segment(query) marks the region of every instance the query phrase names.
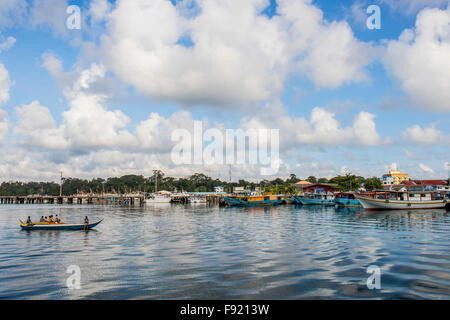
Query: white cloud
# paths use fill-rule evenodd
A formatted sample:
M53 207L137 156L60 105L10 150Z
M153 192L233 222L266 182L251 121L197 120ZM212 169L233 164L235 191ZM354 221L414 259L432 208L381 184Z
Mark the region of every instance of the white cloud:
M0 29L4 27L11 27L21 22L26 14L27 4L26 0L0 0Z
M341 128L339 122L334 118L334 114L316 106L312 111L309 123L305 118L298 122L302 125L296 129L297 137L297 141L304 144L319 144L332 146L333 145L345 143L349 141L353 138L353 132L351 127Z
M11 80L10 80L8 71L4 65L5 64L0 63L0 104L5 103L9 101L9 91L12 84Z
M413 14L417 13L420 10L427 7L440 7L447 4L449 0L379 0L382 4L386 4L392 9L398 12L402 13L406 15Z
M295 1L285 0L278 2L278 15L270 18L259 13L269 4L269 0L250 0L237 4L227 1L207 0L197 1L198 10L194 16L186 15L185 8L172 5L170 1L162 0L147 1L138 0L134 1L118 1L109 21L109 34L103 37L103 53L107 66L122 80L133 85L140 91L154 98L177 101L185 104L241 102L266 100L281 93L285 79L290 73L307 74L319 86L335 88L347 82L367 80L364 68L370 61L369 47L356 39L346 22L326 22L321 11L308 0ZM189 36L194 46L184 46L178 41Z
M120 148L126 146L133 147L135 142L133 136L124 128L131 120L119 110L109 111L105 106L107 96L92 89L93 85L104 79L106 70L102 65L92 64L89 69L67 73L63 71L61 62L53 56L46 54L43 65L63 87L63 91L70 108L62 114L62 125L57 126L47 107L41 106L38 101L16 108L16 112L20 115L18 125L14 130L22 139L21 143L29 145L45 147L51 149L63 149L67 148L80 149L105 148ZM39 123L34 123L35 119L39 119Z
M298 144L324 146L348 145L361 146L373 146L391 143L393 141L389 138L382 139L376 130L375 115L364 111L359 113L353 121L352 126L342 127L340 122L336 119L334 113L319 107L313 109L309 120L302 117L292 117L286 110L280 102L269 103L261 112L254 116L246 117L241 120L241 126L246 129L253 128L280 129L280 143L281 149L285 151L291 148L297 148Z
M427 173L432 174L434 173L434 170L431 168L427 166L422 163L419 163L419 168L423 171Z
M166 119L157 113L151 113L148 119L142 121L135 126L135 134L131 133L127 127L131 120L120 110L108 110L106 106L108 95L103 92L102 86L98 88L94 87L105 80L106 69L103 65L93 64L87 69L70 72L64 72L61 61L51 54L45 54L43 65L62 87L69 109L63 112L61 124L57 125L48 108L40 105L38 101L15 108L18 115L18 125L14 128L14 132L17 136L19 144L30 147L39 147L56 150L72 150L82 152L91 152L97 149L104 149L141 152L148 151L165 153L169 152L173 144L170 140L172 130L179 128L193 128L193 120L190 113L186 111L176 112Z
M334 118L334 114L316 106L311 113L310 123L304 122L302 126L297 129L297 137L299 143L314 144L332 145L343 144L354 144L364 146L374 146L392 142L389 138L383 141L380 137L376 129L376 125L374 120L375 115L362 111L354 119L352 127L341 127L339 122Z
M18 124L14 127L13 131L17 138L19 138L19 143L33 147L41 147L53 149L63 149L68 146L68 142L64 137L62 128L57 128L54 120L48 108L40 105L38 101L34 101L28 105L24 105L15 108L18 118Z
M108 0L92 0L90 4L89 10L89 14L91 18L91 22L96 22L106 20L109 15L111 11L111 7L112 7Z
M445 136L444 132L436 129L436 124L431 124L428 128L423 128L418 125L414 125L406 129L402 134L404 140L409 143L430 145L435 144L446 144L450 143L450 136Z
M68 17L67 11L68 4L67 0L34 0L30 9L30 21L33 27L42 26L46 26L50 28L53 33L59 35L66 35L68 30L66 26L66 21Z
M2 146L4 142L4 139L8 131L8 125L9 123L6 111L1 109L0 110L0 146Z
M428 111L446 112L450 111L450 67L448 62L450 55L450 5L447 10L433 9L424 9L418 15L416 21L416 25L414 30L408 29L403 32L398 40L390 41L387 47L387 52L384 60L385 64L394 77L399 80L403 91L409 96L411 103L416 107Z
M341 23L334 22L324 28L324 25L314 38L310 42L307 56L300 64L301 68L305 71L318 87L336 88L345 83L367 81L368 77L362 66L367 66L374 57L369 44L359 42L354 36L350 26L346 23Z
M15 44L16 40L14 37L9 36L9 37L1 42L0 43L0 53L9 49Z

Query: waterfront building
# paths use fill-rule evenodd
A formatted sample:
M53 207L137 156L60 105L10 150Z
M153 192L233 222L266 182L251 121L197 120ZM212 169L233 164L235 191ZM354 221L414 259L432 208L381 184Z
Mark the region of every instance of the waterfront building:
M308 181L304 180L301 180L303 181L300 181L296 183L295 182L295 186L297 191L302 192L304 187L311 185L312 185L312 183Z
M399 185L399 184L410 180L408 173L404 173L399 170L390 170L389 173L382 176L382 180L383 186L386 186Z
M224 187L222 186L215 186L214 188L214 192L217 193L223 193L224 191Z
M302 192L309 193L332 193L338 191L333 185L329 184L315 183L317 184L310 184L302 188Z

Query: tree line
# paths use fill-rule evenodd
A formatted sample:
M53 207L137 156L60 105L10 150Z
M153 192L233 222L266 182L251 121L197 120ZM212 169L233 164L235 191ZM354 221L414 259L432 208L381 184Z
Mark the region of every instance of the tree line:
M214 179L202 173L197 173L185 178L177 178L166 176L161 170L155 170L153 175L149 177L145 177L141 175L126 175L119 177L111 177L106 179L100 178L94 178L90 180L69 177L62 180L62 194L66 196L78 193L123 193L140 192L150 193L155 192L155 187L157 190L194 192L213 192L215 186L223 186L225 192L232 192L234 187L243 186L250 190L254 190L258 187L267 192L287 194L296 192L295 184L301 180L293 173L285 180L278 178L271 180L262 180L258 182L252 182L241 179L236 182L228 182L218 179ZM0 195L7 196L38 195L46 195L55 196L59 195L60 187L60 183L50 182L31 182L9 181L0 184ZM374 177L366 179L362 177L349 174L342 176L338 176L331 179L309 176L306 180L312 183L322 183L329 184L341 191L357 190L363 186L367 190L382 189L382 184L379 178Z

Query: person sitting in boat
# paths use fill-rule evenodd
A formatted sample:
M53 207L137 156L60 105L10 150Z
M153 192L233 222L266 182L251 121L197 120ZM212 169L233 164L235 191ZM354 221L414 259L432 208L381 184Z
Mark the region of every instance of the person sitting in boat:
M86 216L85 215L84 224L84 230L87 230L88 229L89 221L88 217Z
M57 214L55 218L55 223L60 224L61 222L61 221L58 216Z
M26 222L28 224L32 224L32 222L30 216L28 216L28 218Z
M41 216L40 221L40 222L44 222L44 216Z
M53 223L53 215L50 215L48 221L49 223Z

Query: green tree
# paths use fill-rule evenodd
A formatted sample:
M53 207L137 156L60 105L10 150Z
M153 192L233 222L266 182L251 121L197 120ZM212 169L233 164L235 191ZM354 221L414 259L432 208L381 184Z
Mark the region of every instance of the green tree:
M314 176L309 176L306 180L311 183L317 183L317 178Z
M368 191L378 190L382 189L382 182L380 179L376 177L371 177L373 178L367 178L364 183L364 188Z
M336 184L338 189L342 191L353 191L359 189L362 184L363 184L364 180L364 178L347 173L345 176L338 176L333 178L329 180L329 183Z

